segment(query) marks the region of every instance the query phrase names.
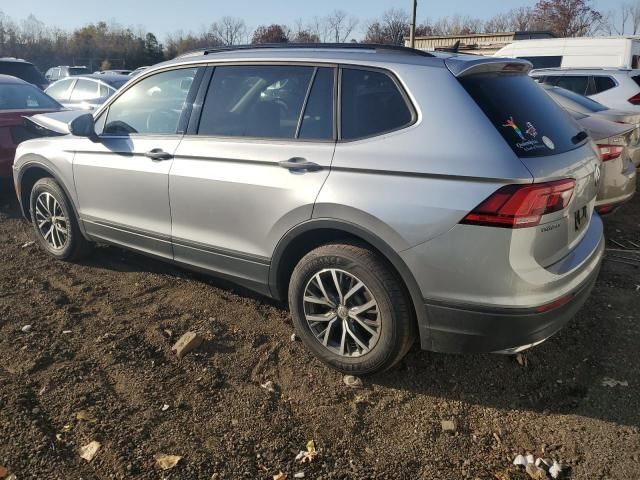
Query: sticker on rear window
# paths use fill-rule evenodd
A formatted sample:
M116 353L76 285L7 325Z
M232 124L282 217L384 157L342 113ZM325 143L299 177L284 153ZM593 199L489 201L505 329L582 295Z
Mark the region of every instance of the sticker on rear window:
M549 138L545 136L542 137L543 146L537 138L538 136L538 132L535 126L530 122L526 122L526 132L522 131L511 115L502 126L506 128L511 128L521 141L515 144L516 147L526 152L544 148L545 145L551 150L555 149L555 146Z

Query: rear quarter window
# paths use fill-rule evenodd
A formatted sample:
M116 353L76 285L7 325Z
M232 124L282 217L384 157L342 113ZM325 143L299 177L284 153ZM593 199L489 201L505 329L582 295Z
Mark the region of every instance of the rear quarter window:
M595 94L603 92L616 87L616 84L612 77L605 76L595 76L593 77L595 88Z
M581 130L565 111L553 101L545 91L526 75L502 74L478 74L460 79L462 85L486 115L517 156L525 158L560 154L574 149L578 146L573 140Z
M341 139L350 140L369 137L400 129L412 123L414 117L413 113L395 81L388 74L378 71L344 68L341 75L342 79L341 88Z
M21 79L29 83L39 85L46 83L46 82L42 74L33 64L22 62L0 62L0 74L10 75Z

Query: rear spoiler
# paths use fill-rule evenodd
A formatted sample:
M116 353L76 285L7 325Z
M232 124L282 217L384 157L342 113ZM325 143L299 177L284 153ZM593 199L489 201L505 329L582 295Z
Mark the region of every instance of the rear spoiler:
M72 121L79 116L88 113L83 110L66 110L52 113L34 115L29 117L23 117L23 122L26 128L40 136L45 136L66 135L70 134L69 126Z
M445 64L452 74L459 78L465 77L470 75L486 73L516 73L527 75L534 66L528 61L519 59L484 57L460 56L453 56L445 60Z

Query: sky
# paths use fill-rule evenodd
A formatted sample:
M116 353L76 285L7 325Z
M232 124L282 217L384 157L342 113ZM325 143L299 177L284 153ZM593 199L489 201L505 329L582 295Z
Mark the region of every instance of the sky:
M125 26L142 27L153 32L162 40L169 33L181 30L198 32L218 18L227 15L243 18L251 30L261 24L282 23L292 25L298 19L307 19L316 16L323 16L335 9L341 9L361 19L360 28L355 36L360 37L363 33L362 28L367 22L391 8L403 8L409 11L412 0L188 0L59 0L0 0L0 11L17 21L33 14L48 26L72 29L88 23L100 21L114 22ZM486 19L498 13L520 6L534 6L536 0L418 0L418 19L433 19L457 14ZM617 8L626 0L593 0L596 7L606 11Z

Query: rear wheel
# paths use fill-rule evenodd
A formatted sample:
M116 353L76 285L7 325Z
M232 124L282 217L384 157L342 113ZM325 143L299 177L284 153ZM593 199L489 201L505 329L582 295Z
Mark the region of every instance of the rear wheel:
M53 178L42 178L36 182L32 189L30 197L31 218L38 242L50 255L62 260L72 260L79 259L90 251L90 244L82 235L69 201L61 188Z
M289 292L289 304L297 333L303 341L319 359L341 372L362 375L372 374L389 368L403 358L415 340L415 323L407 294L400 280L383 258L366 247L353 243L323 245L303 257L295 268L291 278Z

